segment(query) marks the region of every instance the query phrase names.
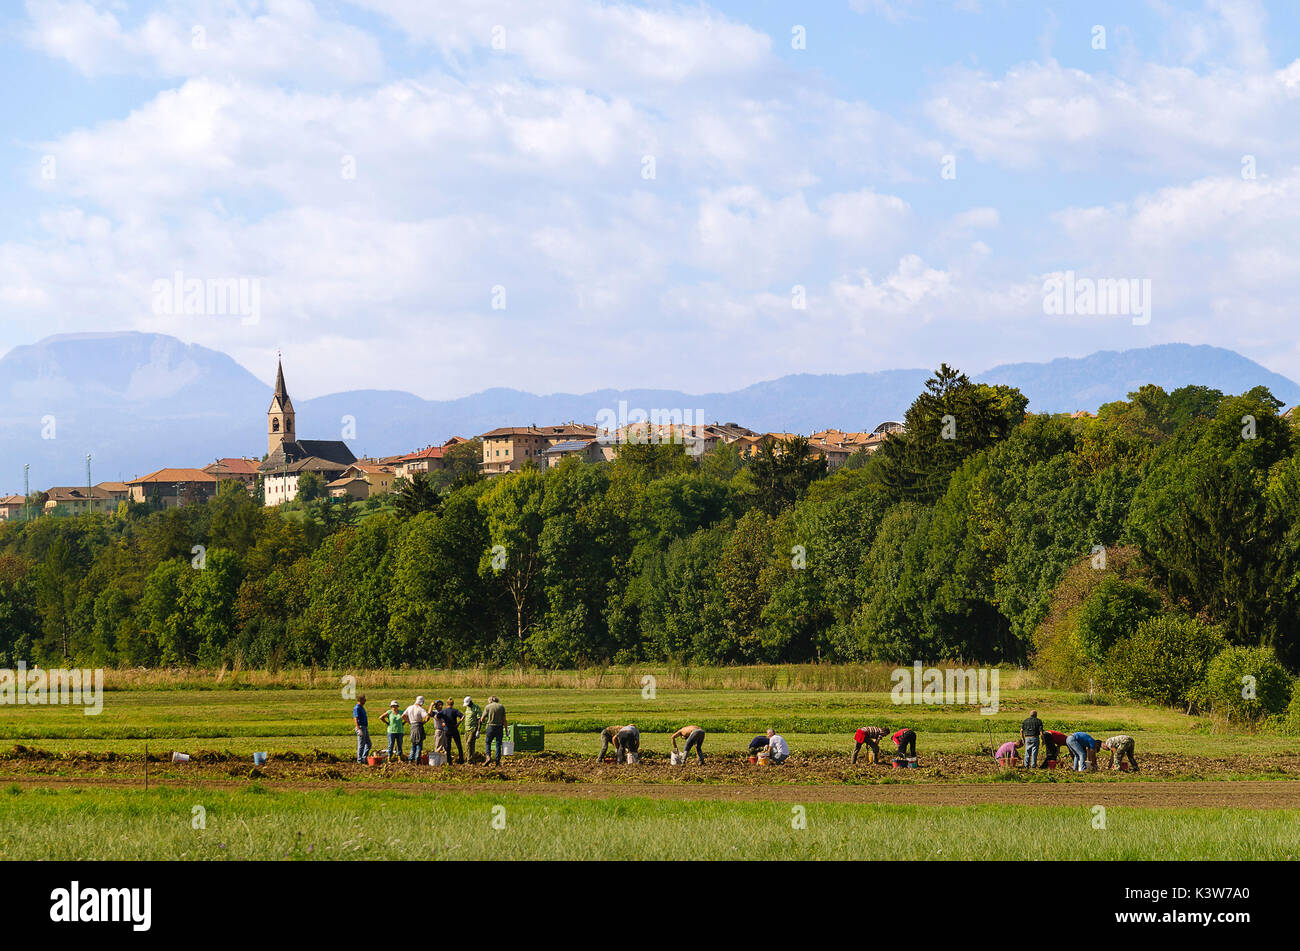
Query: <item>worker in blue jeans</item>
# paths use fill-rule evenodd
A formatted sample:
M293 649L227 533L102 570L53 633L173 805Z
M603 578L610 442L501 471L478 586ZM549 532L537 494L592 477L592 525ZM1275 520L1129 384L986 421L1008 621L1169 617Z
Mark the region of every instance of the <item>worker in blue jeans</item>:
M1044 730L1044 725L1037 715L1034 709L1022 723L1020 737L1024 744L1023 765L1027 768L1036 768L1038 763L1038 757L1040 738Z
M1089 762L1095 755L1095 750L1100 743L1085 732L1080 731L1070 734L1067 738L1066 744L1073 754L1074 770L1083 772L1088 769Z
M371 748L371 741L368 729L368 717L365 709L366 695L359 695L353 711L354 725L357 738L357 763L365 763Z
M483 717L485 745L485 762L492 761L492 752L494 740L496 744L495 764L500 764L506 721L506 712L504 707L496 696L491 696L487 705L483 711Z

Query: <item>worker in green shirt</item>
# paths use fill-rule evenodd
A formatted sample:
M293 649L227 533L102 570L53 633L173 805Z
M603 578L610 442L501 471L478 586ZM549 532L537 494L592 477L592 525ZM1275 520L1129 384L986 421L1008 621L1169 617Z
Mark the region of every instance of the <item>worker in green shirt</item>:
M496 696L491 696L487 705L484 709L481 719L485 741L485 759L491 761L493 742L496 741L496 752L495 761L499 766L502 754L502 747L506 723L506 709Z
M463 701L464 728L468 743L468 750L469 762L473 762L475 743L480 733L483 711L481 707L474 702L470 696L466 696Z
M390 702L390 709L381 718L387 723L388 743L388 756L391 763L393 759L394 749L396 749L396 756L399 761L403 754L404 714L400 711L398 701L394 700Z

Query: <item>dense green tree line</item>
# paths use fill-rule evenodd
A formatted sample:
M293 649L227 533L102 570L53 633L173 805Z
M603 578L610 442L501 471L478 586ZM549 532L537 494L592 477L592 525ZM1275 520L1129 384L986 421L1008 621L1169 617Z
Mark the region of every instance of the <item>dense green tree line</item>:
M678 659L696 664L961 658L973 662L1027 661L1038 650L1063 680L1095 676L1110 659L1131 672L1146 663L1136 632L1164 645L1192 623L1213 645L1268 649L1294 670L1300 660L1296 631L1300 613L1300 440L1266 389L1231 397L1202 387L1144 387L1089 419L1025 414L1026 398L1013 388L977 384L944 365L906 415L907 430L831 475L800 439L744 459L727 446L694 460L678 445L626 445L609 464L578 461L481 480L468 469L451 480L404 483L385 503L343 504L318 497L268 510L237 485L223 485L215 500L166 510L124 504L114 516L44 517L0 527L0 666L26 660L107 665L384 666L522 662L551 665Z

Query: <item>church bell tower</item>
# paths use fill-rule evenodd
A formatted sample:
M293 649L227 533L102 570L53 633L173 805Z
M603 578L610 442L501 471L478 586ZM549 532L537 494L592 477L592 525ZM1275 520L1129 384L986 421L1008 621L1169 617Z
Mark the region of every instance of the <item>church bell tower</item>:
M268 454L273 454L286 441L292 442L296 439L294 427L295 413L285 385L281 363L277 358L277 374L274 394L268 412Z

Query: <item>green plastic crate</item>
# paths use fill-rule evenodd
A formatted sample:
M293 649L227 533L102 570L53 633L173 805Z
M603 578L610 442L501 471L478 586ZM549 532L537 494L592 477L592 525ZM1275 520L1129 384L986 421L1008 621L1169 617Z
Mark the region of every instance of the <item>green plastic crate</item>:
M512 742L516 752L540 752L544 750L544 725L532 725L512 724L507 727L506 739Z

